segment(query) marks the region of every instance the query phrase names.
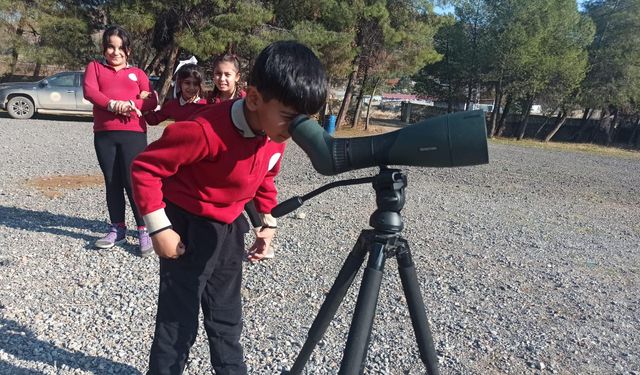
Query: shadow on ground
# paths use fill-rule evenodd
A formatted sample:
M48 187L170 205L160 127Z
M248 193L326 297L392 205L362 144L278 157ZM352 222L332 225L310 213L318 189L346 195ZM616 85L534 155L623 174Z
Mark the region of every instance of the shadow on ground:
M49 212L37 211L15 207L0 206L0 225L12 228L37 232L44 232L78 239L86 241L94 241L96 237L85 234L79 233L71 229L65 228L85 229L100 232L106 229L105 222L57 214Z
M107 227L107 223L102 221L69 216L51 213L52 212L37 211L15 207L0 206L0 226L40 233L49 233L60 236L64 236L81 240L86 242L85 249L90 250L98 250L94 247L94 243L98 238L96 235L81 233L76 230L88 230L99 233L106 233ZM118 246L133 255L139 255L139 251L136 240L136 244L126 244Z
M141 374L141 372L129 365L101 357L88 355L78 351L64 349L56 346L49 342L38 339L28 328L8 319L0 318L0 350L12 356L25 361L47 364L58 369L64 366L71 369L77 369L90 372L94 374L124 374L128 375ZM0 374L25 375L43 374L34 370L20 368L0 360Z
M42 372L34 370L29 369L19 368L10 364L0 360L0 374L23 375L44 375Z

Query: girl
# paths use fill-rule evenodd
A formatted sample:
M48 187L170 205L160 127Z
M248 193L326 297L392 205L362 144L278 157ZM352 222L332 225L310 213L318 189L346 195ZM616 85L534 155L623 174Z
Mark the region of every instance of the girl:
M213 81L215 86L213 90L210 102L215 104L227 100L245 97L246 93L237 86L240 79L240 65L236 56L231 54L225 54L217 57L213 63L214 68Z
M125 210L125 190L136 221L141 255L146 256L153 253L153 247L145 226L132 197L131 188L130 166L133 159L147 146L146 133L146 123L140 112L152 110L158 104L155 94L143 99L139 96L142 91L151 92L150 81L143 71L128 64L131 43L127 32L119 26L111 26L105 30L102 39L104 61L91 61L86 68L83 85L84 97L93 104L94 126L94 145L98 161L105 180L106 199L111 224L106 235L95 242L95 247L107 249L126 241Z
M207 103L206 99L201 98L202 88L201 89L202 75L196 64L188 64L181 67L176 74L176 85L180 90L177 95L177 98L170 100L163 104L161 109L158 111L147 112L144 116L145 120L151 125L155 125L169 118L175 121L183 121L188 119L196 110L203 108L202 106Z

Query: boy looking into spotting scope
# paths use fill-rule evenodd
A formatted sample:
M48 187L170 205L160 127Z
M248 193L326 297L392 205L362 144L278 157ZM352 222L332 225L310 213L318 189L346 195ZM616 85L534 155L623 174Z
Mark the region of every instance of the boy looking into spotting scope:
M274 179L280 169L290 122L300 114L310 115L319 111L325 103L327 88L326 74L317 57L304 45L291 41L280 41L267 46L258 56L249 77L245 98L216 104L200 111L190 120L168 125L161 137L137 157L132 166L132 174L135 200L149 229L155 250L160 258L160 284L155 333L150 355L148 374L181 374L197 334L199 309L202 305L213 370L219 375L247 374L240 340L242 325L241 287L242 263L245 256L244 235L250 227L241 213L246 203L253 200L264 225L255 229L256 239L249 251L249 260L258 261L267 254L278 223L270 214L277 201Z

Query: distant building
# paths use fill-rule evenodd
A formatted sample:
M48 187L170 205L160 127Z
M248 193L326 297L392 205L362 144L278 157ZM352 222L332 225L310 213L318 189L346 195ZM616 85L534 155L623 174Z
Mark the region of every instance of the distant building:
M383 93L381 100L381 106L386 105L386 103L393 104L391 103L396 103L409 102L415 104L431 106L435 105L433 98L420 96L413 94L391 93Z

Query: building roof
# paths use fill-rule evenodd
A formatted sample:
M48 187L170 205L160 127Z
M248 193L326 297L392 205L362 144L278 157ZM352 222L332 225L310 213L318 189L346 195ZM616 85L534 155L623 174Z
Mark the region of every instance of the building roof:
M417 100L417 95L412 94L392 93L383 93L382 96L382 100L404 100L408 101L413 100Z

